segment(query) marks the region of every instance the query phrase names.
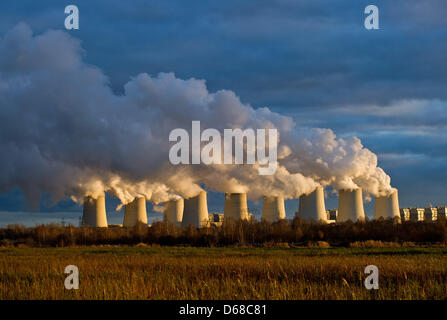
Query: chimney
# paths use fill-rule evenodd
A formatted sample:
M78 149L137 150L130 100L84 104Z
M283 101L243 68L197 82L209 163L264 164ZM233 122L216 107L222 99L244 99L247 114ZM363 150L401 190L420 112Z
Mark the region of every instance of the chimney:
M248 220L248 213L246 193L226 193L225 196L224 214L224 218L230 218L234 220Z
M105 205L105 195L101 195L96 199L90 196L84 197L83 215L82 222L82 226L99 227L108 227L106 212Z
M396 189L392 194L388 196L376 197L375 204L374 215L374 219L378 219L378 218L382 217L386 219L391 218L391 219L396 217L400 218L399 204L398 199L398 192Z
M314 191L307 195L301 195L299 201L299 217L305 220L314 221L322 221L327 222L327 215L325 207L324 193L324 189L320 186L315 189Z
M197 196L187 199L185 199L184 204L184 210L182 222L182 226L189 226L191 223L193 226L198 228L207 226L208 222L207 194L206 191L201 191Z
M184 204L184 198L181 198L177 199L171 200L165 203L164 214L164 219L174 224L181 224L183 216Z
M282 196L263 196L262 219L267 221L268 222L274 222L286 218L285 211L284 201L284 197Z
M337 222L342 222L350 220L352 221L365 220L365 216L364 211L362 195L362 188L350 190L339 190L339 209L338 213Z
M131 202L125 205L125 210L123 224L124 227L133 227L140 223L147 224L146 200L144 196L138 196Z

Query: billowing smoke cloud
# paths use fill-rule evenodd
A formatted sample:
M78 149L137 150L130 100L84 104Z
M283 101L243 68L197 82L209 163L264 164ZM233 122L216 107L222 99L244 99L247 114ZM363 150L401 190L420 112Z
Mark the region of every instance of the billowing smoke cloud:
M264 194L281 194L288 198L295 198L314 189L318 185L333 185L336 189L362 187L365 192L376 195L390 193L390 179L377 165L377 157L356 138L340 139L329 129L298 129L291 118L272 112L267 108L254 108L242 102L232 91L222 90L212 93L208 91L204 80L176 78L173 73L162 73L155 77L143 73L130 80L124 87L124 94L118 95L111 90L106 76L97 68L83 62L80 42L62 31L50 31L34 37L28 25L20 24L5 35L0 41L0 149L2 156L0 171L0 190L6 191L16 187L21 188L30 202L35 204L43 191L50 192L55 201L69 196L78 201L86 195L96 196L109 190L125 204L139 194L156 203L180 196L192 197L205 187L218 192L248 192L249 199L257 199ZM279 166L273 176L259 176L256 165L188 165L174 166L169 163L168 153L172 143L168 142L169 132L176 128L190 129L192 120L200 120L202 129L215 128L222 131L227 128L277 128L280 136L278 155Z

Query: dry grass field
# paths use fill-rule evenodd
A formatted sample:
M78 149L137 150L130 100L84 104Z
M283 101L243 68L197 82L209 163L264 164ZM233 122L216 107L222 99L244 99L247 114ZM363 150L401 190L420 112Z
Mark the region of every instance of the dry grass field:
M442 247L407 247L365 248L360 245L354 248L215 248L124 246L45 248L0 248L0 299L447 299L447 249ZM80 290L67 290L64 286L64 267L71 264L78 266L80 275ZM366 290L363 283L365 278L364 269L369 263L379 267L379 290Z

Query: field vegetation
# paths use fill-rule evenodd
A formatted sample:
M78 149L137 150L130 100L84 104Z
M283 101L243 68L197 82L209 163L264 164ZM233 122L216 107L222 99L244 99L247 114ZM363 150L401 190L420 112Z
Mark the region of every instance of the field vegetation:
M115 246L56 248L0 248L0 299L447 299L447 249L442 247L389 247L383 248L358 246L354 248L322 248L312 247L290 248L264 248L242 247L211 248L140 246ZM79 290L67 290L64 286L64 268L68 265L75 265L79 268L80 282ZM366 290L364 286L364 268L372 263L379 268L379 290Z

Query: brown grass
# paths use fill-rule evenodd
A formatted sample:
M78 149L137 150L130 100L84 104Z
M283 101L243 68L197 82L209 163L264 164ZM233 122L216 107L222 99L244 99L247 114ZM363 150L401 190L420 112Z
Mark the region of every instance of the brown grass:
M279 249L261 248L200 248L150 247L140 245L132 247L115 247L111 246L74 248L0 248L0 299L447 299L447 252L445 248L283 248ZM78 265L80 273L80 290L66 290L64 286L64 267L70 264ZM378 266L380 274L379 290L368 291L364 287L364 267L370 264Z

